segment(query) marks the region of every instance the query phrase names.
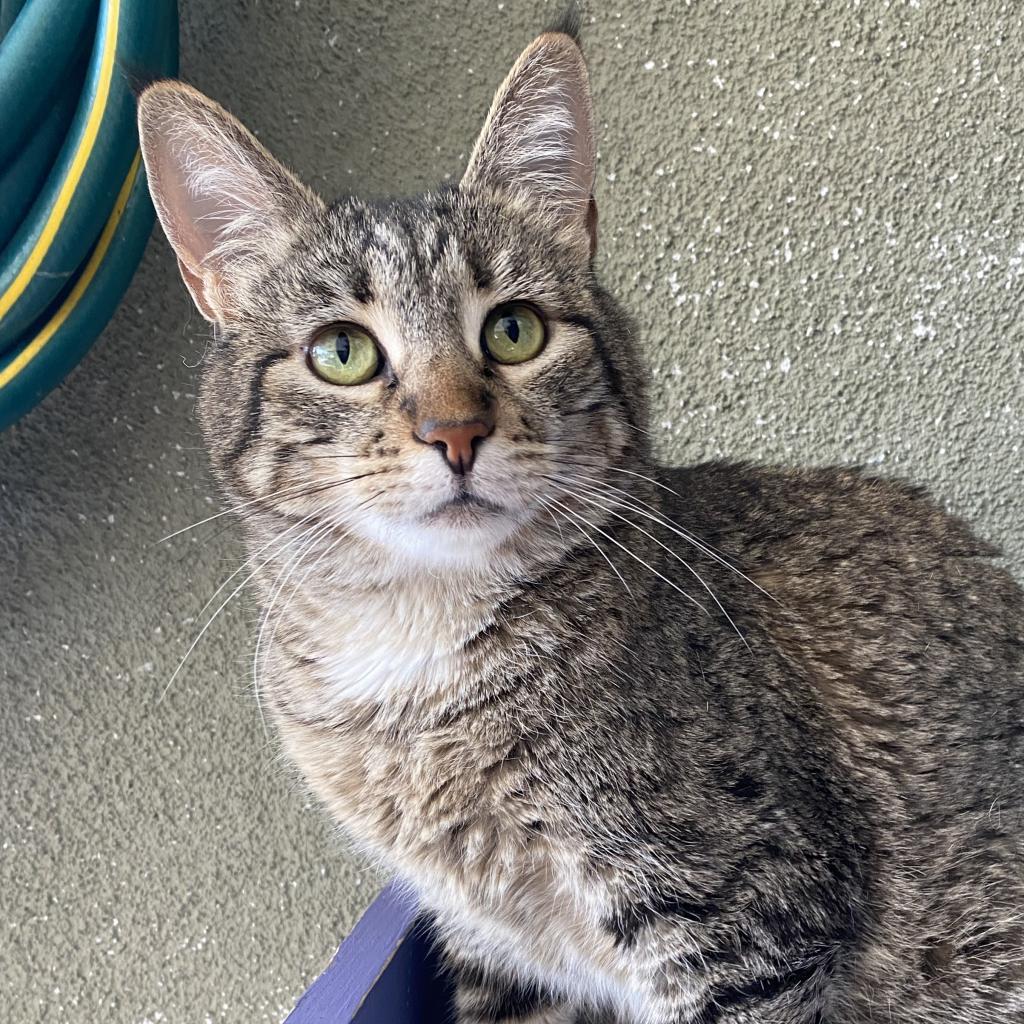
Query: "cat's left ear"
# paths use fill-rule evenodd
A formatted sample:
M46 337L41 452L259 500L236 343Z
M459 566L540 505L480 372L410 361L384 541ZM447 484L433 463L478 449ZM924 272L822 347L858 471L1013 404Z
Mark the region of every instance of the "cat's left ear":
M520 56L497 93L462 180L462 188L482 186L519 197L552 217L558 230L593 253L596 247L597 218L593 195L595 175L595 149L592 106L587 70L577 39L567 32L553 31L540 35Z

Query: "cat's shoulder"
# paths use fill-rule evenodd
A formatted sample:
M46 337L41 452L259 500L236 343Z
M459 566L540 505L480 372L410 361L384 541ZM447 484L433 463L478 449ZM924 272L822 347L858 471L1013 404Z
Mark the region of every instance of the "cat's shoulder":
M784 545L833 555L861 547L907 546L942 552L946 556L989 557L1000 554L995 547L977 536L967 523L944 509L925 487L895 478L881 476L859 467L836 466L814 467L765 466L747 462L712 461L685 467L663 467L659 473L663 494L676 511L722 539L729 538L743 548Z

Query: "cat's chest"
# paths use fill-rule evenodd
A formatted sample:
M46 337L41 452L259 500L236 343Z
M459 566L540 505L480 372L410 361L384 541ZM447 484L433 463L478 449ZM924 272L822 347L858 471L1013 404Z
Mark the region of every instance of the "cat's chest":
M516 973L544 979L551 988L593 1001L630 1005L642 989L630 958L605 925L613 913L612 899L581 838L567 833L560 806L561 794L536 788L529 749L477 737L475 741L446 730L411 742L320 735L315 744L285 726L287 747L334 815L367 850L413 887L438 918L440 928L457 947L490 962L512 965Z
M309 666L323 712L350 702L383 702L417 693L430 693L463 685L472 666L465 653L473 638L493 622L493 607L486 602L475 602L458 593L445 594L428 585L380 590L351 591L341 596L317 597L316 592L295 603L291 613L304 662Z
M453 948L524 977L537 978L554 991L594 1004L611 1003L639 1016L650 982L628 950L619 946L607 924L614 912L610 890L581 837L567 833L560 819L560 793L539 792L531 784L528 752L471 744L451 734L439 734L415 744L349 741L321 732L312 743L313 729L300 738L292 724L282 729L290 752L332 813L363 846L417 891L426 907L437 915L439 929Z
M522 959L523 974L544 978L555 990L574 990L582 998L628 1005L639 990L633 967L604 924L612 915L612 901L574 820L575 799L567 776L549 771L561 741L537 702L545 690L543 660L536 661L533 696L512 697L494 678L511 679L502 651L473 641L494 623L493 613L456 600L442 623L411 601L379 601L371 595L352 610L353 627L328 633L335 616L313 617L320 640L310 656L314 666L297 676L293 689L311 694L306 715L280 721L287 750L334 816L361 845L417 889L450 934L488 960ZM366 709L415 688L449 694L463 686L466 698L429 727L402 721L390 729ZM322 711L351 708L344 725L324 725Z
M508 658L499 645L473 642L495 623L494 608L453 594L444 613L434 593L429 599L408 590L401 594L361 593L342 606L307 600L297 613L301 618L301 659L281 660L274 686L279 723L288 751L334 814L356 838L399 869L432 863L445 872L455 869L466 878L486 878L489 885L504 866L515 872L523 870L524 854L533 855L541 823L549 818L551 793L538 791L535 742L524 741L524 708L514 702L499 709L487 699L495 680L507 680Z

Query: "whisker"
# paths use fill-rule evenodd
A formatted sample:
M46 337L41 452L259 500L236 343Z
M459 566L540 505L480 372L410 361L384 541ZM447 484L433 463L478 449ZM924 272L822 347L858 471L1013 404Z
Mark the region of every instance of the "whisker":
M589 526L625 552L632 558L638 562L710 617L710 611L695 598L665 576L630 549L608 533L579 514L574 512L558 500L548 497L549 501L573 518L577 519Z
M277 492L272 496L275 500L305 497L342 484L390 472L388 469L372 471L335 481L314 485L303 484ZM175 531L159 539L156 543L164 543L182 534L228 515L234 514L258 504L265 502L269 496L259 496L219 512Z
M558 532L560 540L565 544L564 536L560 522L556 518L553 510L545 503L543 498L539 498L540 502L545 509L555 526Z
M259 565L253 569L217 608L195 637L165 685L156 703L160 704L193 652L212 625L230 603L259 572L282 550L291 543L296 542L302 544L309 539L309 534L318 530L324 524L316 524L301 533L291 541L283 540L287 533L312 517L323 513L325 507L323 506L278 535L270 542L248 559L220 585L212 597L204 604L202 612L207 609L230 582L260 553L273 545L276 549ZM327 490L342 483L350 483L357 479L378 475L383 471L364 474L323 485L306 492L306 494L317 493Z
M710 555L714 553L724 560L723 564L734 567L726 554L669 518L657 507L636 497L632 492L616 487L605 481L592 478L581 477L581 479L589 479L643 504L648 508L652 508L671 522L686 535L686 538L699 545ZM609 465L598 464L589 468L602 468L616 472L625 472L655 484L659 483L652 478L639 474L630 473ZM671 491L674 495L679 496L677 492Z
M274 555L271 555L247 576L242 581L220 605L203 626L191 643L185 654L166 683L156 703L159 705L165 697L171 686L181 671L190 656L208 630L227 606L244 588L269 562Z
M260 652L263 647L263 637L277 601L291 576L318 541L342 524L344 519L336 516L330 518L322 524L323 528L315 533L295 556L285 565L275 581L274 591L262 614L254 654L254 682L258 683L256 667ZM263 662L264 670L269 654L269 644Z
M278 616L272 632L267 642L262 663L258 663L260 644L265 626L269 621L270 615L284 585L277 592L272 603L264 615L254 655L254 686L258 696L260 688L260 679L265 677L270 655L280 624L292 601L304 583L321 563L349 534L345 533L327 546L310 566L294 586ZM365 499L351 510L346 518L350 518L354 513L368 506L386 491L381 489ZM313 547L309 544L295 561L294 567L288 579ZM344 526L345 518L336 518L332 525L334 529Z
M614 490L631 501L641 504L657 513L663 520L662 524L711 558L729 569L775 603L782 605L777 598L757 583L737 566L727 554L687 529L667 515L658 507L639 498L631 492L615 486L603 480L573 474L569 482L576 483L580 480L589 480L606 489ZM592 469L617 472L644 480L682 499L682 495L678 492L650 476L610 465L603 461L581 459L576 452L565 452L564 447L558 460L563 464L582 466Z
M619 513L609 506L600 501L572 491L560 485L555 484L566 494L588 503L593 507L602 508L652 540L676 559L693 575L709 595L747 649L752 652L746 639L715 593L699 573L684 559L650 532Z
M270 603L261 615L253 659L253 673L254 695L266 733L267 729L261 696L257 666L264 632L275 602L294 569L317 542L321 538L332 529L334 516L323 521L306 534L299 550L293 558L286 560L270 588L273 592Z
M650 430L623 420L622 425L626 426L648 437L655 437L654 433Z
M227 585L262 553L279 542L285 536L324 511L329 506L321 506L277 535L269 542L245 559L217 588L199 611L196 617L201 617Z
M613 466L607 467L615 472L644 480L684 501L685 499L680 493L672 488L652 477L629 470Z
M582 485L588 490L602 494L610 500L615 501L621 507L625 507L661 525L689 543L713 560L737 575L775 603L782 605L774 596L741 570L726 557L666 515L656 506L642 500L629 492L594 478L579 476L570 476L561 478L563 483L577 484L581 481L588 481L599 486ZM615 491L629 500L619 502L612 496L607 494L608 490ZM638 505L653 510L653 514L642 509Z
M583 527L569 519L563 513L559 513L587 539L605 560L620 581L632 600L636 603L635 595L622 575L609 556ZM559 510L550 508L545 499L541 498L541 503L550 514ZM560 535L562 530L556 520Z

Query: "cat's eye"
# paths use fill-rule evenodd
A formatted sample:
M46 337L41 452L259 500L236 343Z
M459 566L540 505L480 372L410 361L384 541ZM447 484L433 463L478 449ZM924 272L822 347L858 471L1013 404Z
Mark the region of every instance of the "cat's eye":
M316 374L329 383L340 385L357 385L367 382L375 376L380 368L381 356L376 342L366 331L354 324L342 323L321 332L309 347L309 361Z
M546 340L546 328L543 320L534 308L523 303L508 303L497 307L489 314L484 324L481 338L484 351L495 361L502 364L518 364L536 357L544 347Z

